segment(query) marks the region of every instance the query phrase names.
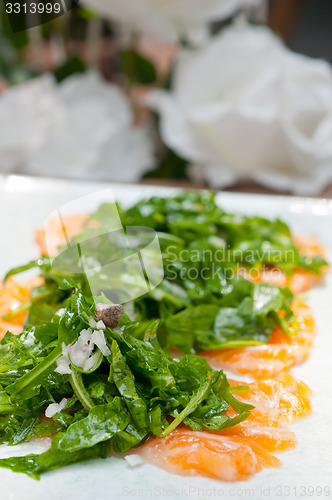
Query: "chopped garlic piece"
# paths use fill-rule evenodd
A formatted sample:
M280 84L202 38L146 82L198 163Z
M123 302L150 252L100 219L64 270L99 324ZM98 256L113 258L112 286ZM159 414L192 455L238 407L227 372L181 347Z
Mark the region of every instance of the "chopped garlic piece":
M128 464L132 467L134 467L143 464L144 462L140 455L136 454L131 454L124 457Z
M93 352L96 345L104 356L110 355L110 351L107 346L105 337L103 332L101 329L92 330L92 328L82 330L76 342L72 345L67 346L63 343L62 352L62 356L57 361L57 367L55 371L61 374L71 374L72 372L70 365L71 363L84 371L88 371L92 369L98 356L98 352ZM97 322L101 324L105 326L103 322Z
M65 407L68 400L67 398L63 398L60 402L61 403L53 403L51 404L46 408L45 415L47 418L51 418L56 414L60 412Z
M95 320L92 318L89 319L89 324L92 329L95 329L97 324Z
M104 330L106 327L103 321L101 320L100 320L96 323L96 327L95 328L99 330Z
M106 340L103 332L99 330L95 330L92 335L91 338L92 342L98 347L103 354L105 356L106 356L110 355L110 351L107 346L106 344Z

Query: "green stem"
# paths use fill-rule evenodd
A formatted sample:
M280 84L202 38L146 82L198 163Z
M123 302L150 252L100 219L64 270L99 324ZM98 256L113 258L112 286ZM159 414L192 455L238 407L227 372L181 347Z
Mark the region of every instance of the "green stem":
M42 292L29 300L23 304L17 309L3 316L2 319L6 321L11 319L15 317L21 313L26 311L30 308L32 304L41 300L44 300L51 297L54 293L54 289L50 289L52 290L47 290L43 292Z
M124 61L124 67L123 67L125 78L124 86L124 90L129 97L132 88L135 82L135 67L137 62L136 59L136 55L135 48L137 44L137 37L135 33L132 33L126 53Z
M186 407L182 411L171 423L163 432L160 436L165 437L171 433L188 415L195 411L198 406L206 397L210 389L211 385L212 378L210 375L207 380L203 382L197 391L193 396Z
M289 338L291 338L297 335L298 331L298 326L296 318L294 318L291 322L291 323L293 327L293 332L290 331L288 322L284 318L280 317L276 311L271 311L270 313L273 318L275 322Z
M27 386L31 384L38 385L38 382L42 383L44 378L48 375L51 371L52 366L61 355L62 351L61 346L56 348L40 363L27 373L21 377L12 384L7 387L6 392L12 396L16 396L20 392L24 390Z
M84 408L88 411L95 405L84 386L81 374L78 372L73 370L71 375L69 376L69 380L75 394L78 399L81 403Z
M10 320L23 312L27 311L30 307L31 307L32 303L30 299L29 301L25 302L22 306L15 310L1 317L5 321Z
M231 392L248 392L249 390L249 385L239 385L237 386L231 386L230 388Z
M0 405L0 415L15 414L13 415L17 414L23 416L23 417L26 416L26 412L25 410L14 405L9 404L7 405Z

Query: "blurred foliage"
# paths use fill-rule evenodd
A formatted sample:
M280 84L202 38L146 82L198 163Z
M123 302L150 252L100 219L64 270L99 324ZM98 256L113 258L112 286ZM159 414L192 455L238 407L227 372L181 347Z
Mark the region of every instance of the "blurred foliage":
M74 74L86 72L87 67L83 61L76 55L69 58L60 66L54 71L54 75L58 82L60 82Z
M21 49L26 46L29 40L27 31L23 31L15 33L13 33L12 28L10 24L8 16L5 10L5 3L0 1L0 25L1 43L0 47L2 47L3 39L7 39L10 44L17 49Z
M180 157L169 148L164 147L159 159L156 169L148 172L142 178L175 179L180 180L184 180L188 179L187 168L189 162Z
M0 76L5 79L8 83L12 85L20 83L36 75L36 72L26 69L21 62L20 53L14 46L4 35L0 33Z
M155 83L157 79L157 73L155 67L152 62L137 52L134 48L131 47L127 49L119 52L119 70L125 74L128 79L131 83L139 83L145 85L147 85Z
M77 10L77 12L80 18L88 21L89 20L99 17L98 14L96 14L94 10L87 7L79 7Z

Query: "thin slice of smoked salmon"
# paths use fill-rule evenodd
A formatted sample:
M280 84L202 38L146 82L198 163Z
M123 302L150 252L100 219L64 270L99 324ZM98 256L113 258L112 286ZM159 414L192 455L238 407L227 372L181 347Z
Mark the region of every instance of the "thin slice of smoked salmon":
M287 276L282 270L277 267L271 266L265 266L260 270L248 271L244 267L240 269L239 275L240 274L247 279L253 282L262 283L269 283L279 287L283 287L288 286L295 295L302 293L312 288L321 282L326 271L325 267L319 275L309 270L299 268L295 268L290 276ZM312 235L308 236L294 236L293 240L301 255L310 258L320 254L324 259L325 253L324 248L320 245L316 237Z
M220 368L244 375L249 375L255 379L264 379L278 376L282 372L293 366L301 363L306 360L310 353L315 335L315 325L311 310L304 302L296 298L292 304L292 308L298 324L298 334L288 338L280 328L276 327L271 336L267 344L240 348L235 348L212 351L205 351L200 353L209 363L212 367L220 369Z
M26 314L25 312L15 315L12 319L4 320L2 318L18 309L30 299L31 290L36 287L41 285L43 283L43 279L39 277L34 278L22 284L19 283L11 277L6 281L5 285L0 285L0 340L8 330L15 334L21 333Z
M317 285L323 280L324 272L319 275L307 270L299 268L295 268L290 276L287 276L280 268L268 266L270 267L263 267L261 271L253 273L248 271L244 268L240 268L239 274L248 280L257 283L268 283L280 287L289 287L295 296L296 295L305 292Z
M319 242L315 235L308 235L302 236L296 235L292 237L295 245L298 249L301 255L306 257L311 258L318 255L325 257L325 251L323 247Z
M277 378L253 382L249 384L229 379L229 383L233 386L240 385L248 389L238 392L234 389L238 399L251 404L255 406L255 409L251 411L251 417L242 423L246 424L253 416L256 420L262 418L267 422L266 418L286 422L293 422L295 419L306 416L311 412L311 405L310 403L311 391L308 386L304 383L295 379L291 374L284 372Z
M282 463L273 454L295 447L295 435L285 427L270 419L265 422L262 418L258 419L253 417L231 428L223 431L194 431L182 425L165 438L152 438L137 450L146 461L174 473L185 475L200 475L226 481L238 481L248 479L264 467L279 467Z
M231 428L218 432L217 434L238 439L252 447L257 446L269 453L276 453L284 451L295 446L295 435L284 425L266 416L251 415L248 419ZM234 416L231 412L228 416Z
M248 479L264 467L277 467L281 464L277 458L257 446L251 447L240 439L206 432L198 432L182 427L177 429L165 438L159 438L151 439L137 450L144 460L170 472L182 475L199 475L225 481L240 481Z
M265 467L278 467L281 463L273 454L295 447L295 435L279 421L291 421L310 412L309 390L305 384L296 380L290 374L283 374L276 380L270 380L248 384L236 381L230 381L233 386L247 386L247 391L236 392L237 397L257 405L256 409L252 410L249 418L233 427L219 431L211 431L205 430L198 432L194 431L182 425L165 438L150 439L143 445L134 451L141 455L143 459L170 472L183 475L200 475L226 481L235 481L246 480ZM235 412L231 408L226 412L231 417L235 416Z
M250 273L244 268L240 268L240 274L249 280L256 282L267 282L282 287L287 286L292 290L295 295L308 290L321 282L324 274L318 275L310 271L303 269L294 269L291 276L287 276L284 272L276 267L268 266L270 267L263 267L260 272ZM82 232L89 216L85 214L75 214L77 215L66 216L62 219L66 230L55 220L50 220L46 228L47 234L47 246L45 239L45 230L36 231L36 240L40 249L41 255L47 255L48 253L52 256L56 255L60 246L65 245L68 239ZM315 236L293 237L293 239L301 254L308 257L312 257L316 255L324 256L324 250ZM89 227L98 227L98 222L90 220Z
M36 241L40 249L41 255L48 255L53 256L57 255L59 247L67 244L67 241L74 236L81 233L88 218L88 215L84 214L77 214L75 215L67 216L63 217L62 224L56 219L49 220L45 229L43 230L36 231ZM46 240L46 232L47 234L47 243Z

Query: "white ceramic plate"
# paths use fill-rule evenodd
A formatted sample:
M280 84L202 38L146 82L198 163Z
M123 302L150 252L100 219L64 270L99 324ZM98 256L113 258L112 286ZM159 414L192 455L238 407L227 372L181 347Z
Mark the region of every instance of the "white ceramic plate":
M248 498L332 498L332 330L332 277L329 273L324 284L307 293L308 301L313 308L318 328L318 334L311 357L305 364L295 369L294 373L308 384L314 392L312 415L293 425L298 441L298 446L280 457L284 465L278 469L266 469L247 482L227 483L203 478L172 475L151 465L144 465L132 468L122 459L111 457L105 460L90 461L47 473L37 482L22 474L15 474L8 470L0 469L0 500L76 500L138 498L154 499L161 498L175 499ZM0 222L1 248L0 271L1 275L9 268L35 258L38 254L38 249L34 241L34 231L42 227L46 216L64 203L93 192L105 189L109 185L39 179L12 176L0 178ZM258 214L270 217L280 217L289 223L295 234L316 234L327 250L328 259L332 262L332 200L319 200L306 198L220 193L217 198L225 209L244 214ZM146 196L173 194L174 189L113 184L112 188L116 199L127 206ZM43 444L26 444L18 447L0 447L0 457L42 451ZM98 201L104 201L102 193Z

